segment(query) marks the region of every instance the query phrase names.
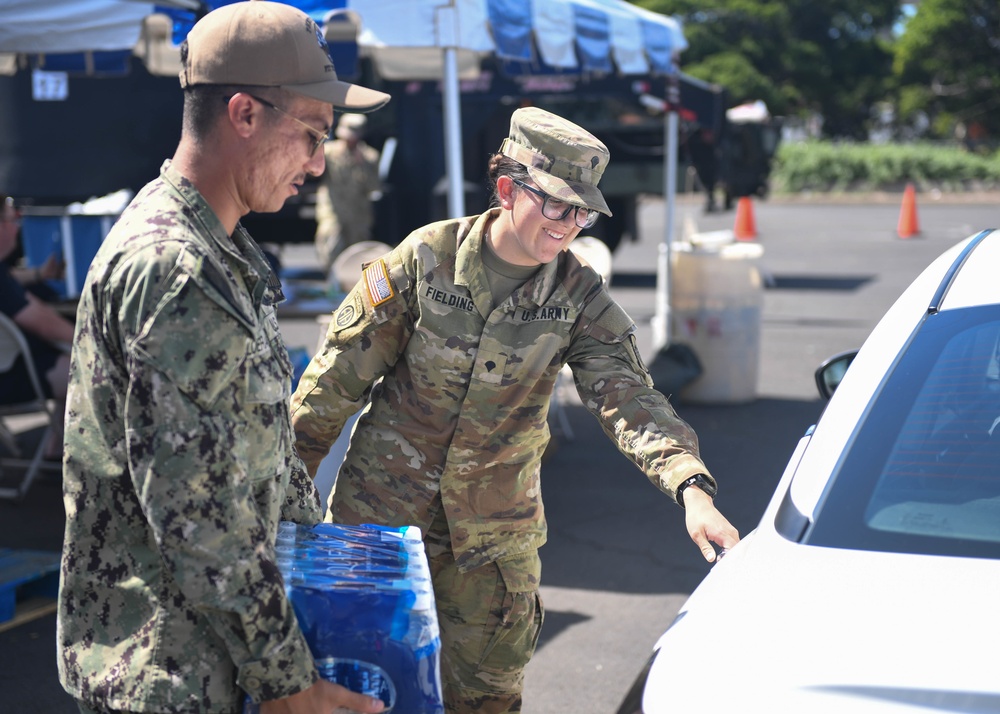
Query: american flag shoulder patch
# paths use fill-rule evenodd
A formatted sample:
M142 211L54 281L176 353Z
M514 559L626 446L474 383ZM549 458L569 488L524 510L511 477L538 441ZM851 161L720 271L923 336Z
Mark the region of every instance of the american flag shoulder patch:
M377 307L394 297L395 291L389 279L387 267L384 259L380 258L365 267L363 273L365 283L370 301L373 307Z

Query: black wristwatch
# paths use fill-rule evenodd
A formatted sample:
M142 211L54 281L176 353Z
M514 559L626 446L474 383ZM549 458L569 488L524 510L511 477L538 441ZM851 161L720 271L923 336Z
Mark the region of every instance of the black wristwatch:
M703 474L697 474L683 481L677 488L676 493L677 503L684 509L683 493L685 489L692 485L696 485L711 498L715 497L717 493L717 488L711 484Z

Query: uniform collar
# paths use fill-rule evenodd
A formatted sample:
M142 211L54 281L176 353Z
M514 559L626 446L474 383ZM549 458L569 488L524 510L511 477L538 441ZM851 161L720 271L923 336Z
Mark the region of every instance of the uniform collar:
M459 232L458 238L459 244L456 256L455 284L466 286L480 310L485 315L479 303L480 296L489 304L492 299L482 257L483 243L488 227L500 215L501 208L497 207L488 210L477 217L464 236ZM560 254L556 259L545 265L512 296L515 305L527 308L537 307L548 302L559 285L559 265L565 261L565 254Z
M203 243L205 248L214 253L220 252L233 260L243 274L250 288L255 304L259 304L269 294L268 302L276 304L284 300L280 281L258 245L239 222L232 236L228 235L217 215L191 181L172 166L172 162L168 158L161 167L161 179L172 187L187 205L189 210L202 226L205 233L189 236L192 241Z

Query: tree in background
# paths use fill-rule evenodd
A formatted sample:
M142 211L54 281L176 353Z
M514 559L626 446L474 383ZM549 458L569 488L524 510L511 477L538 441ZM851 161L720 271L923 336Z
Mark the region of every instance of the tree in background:
M636 0L637 5L681 19L689 46L682 56L683 71L695 77L727 87L734 104L763 99L773 114L806 117L816 113L823 117L823 132L826 136L865 139L873 107L887 96L892 67L892 28L900 15L900 0L680 0Z
M941 138L959 137L972 147L984 146L1000 137L1000 33L1000 4L995 0L922 0L895 45L894 71L899 93L898 120L911 121L922 112L929 118L932 135Z

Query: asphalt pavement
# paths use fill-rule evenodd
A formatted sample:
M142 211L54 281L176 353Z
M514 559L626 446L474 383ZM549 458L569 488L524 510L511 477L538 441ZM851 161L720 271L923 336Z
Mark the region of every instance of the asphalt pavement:
M675 395L675 408L699 433L703 458L721 484L717 505L744 535L755 526L797 440L823 411L812 373L828 355L859 346L900 292L937 255L967 235L1000 223L1000 211L992 200L960 203L918 195L919 235L904 240L896 236L900 197L835 202L753 201L754 219L763 253L757 264L765 279L759 323L759 367L754 398L739 404L689 402ZM620 455L572 393L564 406L574 439L559 434L559 446L543 467L543 489L549 525L549 541L542 550L546 620L537 653L528 668L524 704L526 714L557 712L612 713L681 603L710 569L684 531L682 512ZM76 711L58 684L55 659L55 616L51 613L0 631L0 714L62 714ZM641 204L639 241L622 244L614 257L611 291L637 323L640 349L653 370L664 364L653 348L657 258L667 211L662 200L651 198ZM42 475L21 504L0 502L0 547L59 551L64 523L58 476ZM690 231L709 232L733 228L734 211L704 215L699 201L681 198L675 209L676 239ZM312 320L282 321L287 343L314 349L319 327ZM722 653L715 663L677 662L707 681L752 653ZM287 263L309 261L309 247L295 245L282 252Z

